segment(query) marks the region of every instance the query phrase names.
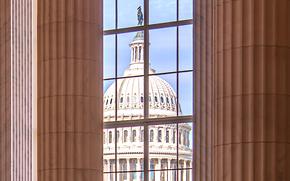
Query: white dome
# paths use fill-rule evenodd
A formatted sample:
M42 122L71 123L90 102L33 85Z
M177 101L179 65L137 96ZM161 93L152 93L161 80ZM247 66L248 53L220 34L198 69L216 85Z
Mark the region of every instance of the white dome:
M143 77L135 77L133 78L121 79L117 80L117 103L118 117L122 117L124 119L134 119L143 117L144 99L144 81ZM150 76L149 87L149 110L150 116L162 117L167 116L176 116L176 94L171 86L164 80L157 76ZM104 96L104 117L106 121L114 120L115 108L115 83L113 83L107 90Z
M134 78L118 79L117 82L117 111L118 119L126 120L142 118L144 113L144 81L143 77L132 77ZM176 116L176 105L177 103L176 94L172 87L164 80L158 76L149 76L149 111L150 117L161 117ZM130 45L131 47L131 62L128 68L124 71L124 76L131 76L142 75L144 71L143 46L143 33L137 33ZM115 121L115 83L113 83L107 90L104 95L104 117L105 121ZM150 68L149 71L150 74L155 73L155 71Z

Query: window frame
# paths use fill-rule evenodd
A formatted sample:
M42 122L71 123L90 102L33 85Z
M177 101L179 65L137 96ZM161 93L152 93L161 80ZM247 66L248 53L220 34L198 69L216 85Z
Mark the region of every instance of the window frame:
M188 72L192 72L192 80L194 81L195 71L194 59L191 70L179 70L179 26L192 25L193 37L192 43L194 48L194 23L193 19L179 20L179 0L177 0L177 20L175 21L153 24L149 24L149 0L144 0L144 21L144 25L122 28L118 28L118 6L115 7L115 29L103 30L103 36L111 35L115 35L115 76L112 78L105 78L103 81L115 80L115 97L117 94L117 81L120 79L138 77L144 77L144 92L141 98L144 105L144 117L140 119L120 121L117 120L117 109L115 106L115 121L109 122L104 122L104 129L115 129L114 133L115 133L114 137L117 138L117 129L122 128L126 128L142 126L143 128L144 155L143 162L144 165L141 165L141 169L143 169L144 181L149 181L151 169L150 168L149 150L150 138L150 126L176 124L176 130L172 132L173 138L172 143L177 145L177 156L174 170L178 180L179 178L179 170L185 171L186 173L190 171L194 172L193 166L194 162L194 158L192 158L192 165L190 169L184 169L180 168L178 158L179 154L178 152L180 143L179 140L179 124L186 123L192 123L192 129L194 129L195 120L194 111L192 109L192 115L179 115L179 83L179 74ZM176 27L177 47L177 60L176 71L172 72L156 73L153 75L149 74L149 31L156 29L169 28L171 27ZM126 77L117 75L118 70L118 51L117 47L118 45L118 35L124 33L137 32L142 30L144 33L144 75L139 75ZM166 96L162 97L164 103L170 102L174 105L176 102L177 114L176 116L161 118L149 118L149 106L151 99L155 102L154 95L149 95L149 80L150 76L156 76L165 75L171 73L177 73L176 81L177 95L177 100L173 100ZM114 172L106 172L109 174L114 173L117 180L117 174L124 172L117 170L117 164L115 164ZM113 139L115 142L115 160L117 160L117 149L118 139ZM118 106L118 100L116 97L114 104ZM193 100L195 96L193 88L192 96ZM193 16L194 14L194 1L193 2ZM130 140L130 135L128 135L127 141ZM123 99L127 100L126 94ZM193 131L193 137L196 132L197 131ZM192 147L194 144L194 140L192 140ZM115 0L117 5L119 0ZM169 136L169 144L171 139ZM195 156L193 152L191 156ZM192 102L194 105L194 100ZM155 136L159 136L152 134ZM194 56L194 49L193 54Z

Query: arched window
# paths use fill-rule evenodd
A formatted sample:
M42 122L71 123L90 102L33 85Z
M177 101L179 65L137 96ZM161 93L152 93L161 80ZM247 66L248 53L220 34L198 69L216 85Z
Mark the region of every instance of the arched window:
M154 131L152 130L150 130L150 142L153 142L154 136Z
M145 102L144 101L144 97L142 95L141 97L141 103Z
M126 129L124 132L124 142L127 142L128 140L128 131Z
M119 142L120 134L119 130L117 130L117 142Z
M171 98L171 104L174 104L173 98Z
M120 103L123 103L123 97L120 98Z
M106 101L106 105L108 105L108 98Z
M142 143L144 140L144 130L141 130L141 136L140 134L141 140Z
M169 143L169 130L166 130L166 143Z
M111 105L113 101L113 100L111 97L110 102Z
M136 130L133 130L132 135L132 141L135 142L136 140Z
M164 103L164 98L162 97L160 97L161 101L161 103Z
M127 97L127 103L131 102L130 101L130 97L128 95Z
M112 143L112 131L109 131L109 143Z
M139 60L141 60L141 46L139 46Z
M169 99L170 98L166 97L166 101L169 105Z
M172 142L175 143L176 137L176 131L174 129L172 137Z
M162 130L160 130L162 129L158 130L158 142L162 142Z
M178 138L179 141L180 146L182 143L181 144L182 140L182 133L180 131L178 137L179 135L179 140Z
M156 95L154 98L156 103L157 101L158 103L158 99Z

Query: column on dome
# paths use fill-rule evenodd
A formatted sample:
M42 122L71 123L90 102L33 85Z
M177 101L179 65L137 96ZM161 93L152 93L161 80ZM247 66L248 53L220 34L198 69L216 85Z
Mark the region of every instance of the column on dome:
M127 167L127 171L126 169L127 173L126 171L127 179L128 180L130 180L130 175L131 175L129 171L130 171L130 158L128 158L126 159Z
M155 168L154 166L155 170L158 170L156 171L155 172L155 180L158 181L160 180L160 175L161 171L160 173L161 165L161 159L157 158L154 163L155 164Z
M136 171L138 171L137 174L137 181L141 180L141 171L140 173L141 169L141 159L139 158L137 158L136 167Z

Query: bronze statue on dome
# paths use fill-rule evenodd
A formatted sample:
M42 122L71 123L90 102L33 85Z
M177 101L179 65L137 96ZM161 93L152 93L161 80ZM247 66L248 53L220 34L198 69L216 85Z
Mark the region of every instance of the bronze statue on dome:
M138 25L142 25L143 23L143 15L141 6L140 6L136 9L139 11L137 11Z

